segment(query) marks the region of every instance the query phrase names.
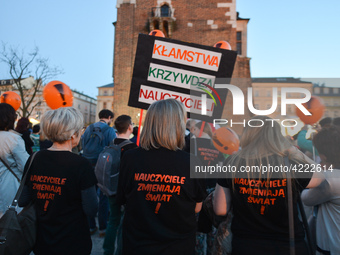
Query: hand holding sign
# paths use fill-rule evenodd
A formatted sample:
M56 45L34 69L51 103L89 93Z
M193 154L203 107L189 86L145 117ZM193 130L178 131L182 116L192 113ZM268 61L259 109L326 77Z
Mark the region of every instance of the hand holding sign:
M0 103L6 103L12 106L15 110L16 112L20 107L21 103L21 99L19 95L16 93L12 91L7 91L2 94L0 98Z
M50 81L44 88L43 92L43 96L48 106L52 109L57 109L61 107L71 107L73 104L73 97L71 89L64 83L59 81Z
M181 101L184 105L188 113L189 117L204 120L210 122L221 117L223 110L223 104L226 100L228 90L224 89L218 91L214 88L216 79L222 79L223 83L227 83L231 78L237 56L237 52L229 50L222 50L213 47L153 36L143 34L139 34L133 74L131 85L128 105L142 109L148 109L149 105L156 101L171 98ZM215 94L219 96L219 104L215 104L214 100ZM205 103L204 104L201 97L207 94Z

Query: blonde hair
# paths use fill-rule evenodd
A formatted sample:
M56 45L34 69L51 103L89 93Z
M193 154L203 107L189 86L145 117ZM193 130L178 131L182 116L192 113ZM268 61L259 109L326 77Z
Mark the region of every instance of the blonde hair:
M230 164L234 165L238 168L241 164L241 161L244 160L247 166L250 166L262 164L262 160L265 158L268 165L269 163L269 156L275 156L279 159L279 163L284 165L284 161L283 157L288 156L288 158L297 162L307 163L300 158L302 157L296 157L294 154L288 155L287 151L292 145L290 141L282 135L280 125L276 121L269 117L265 116L252 116L252 125L255 125L257 119L258 121L259 127L246 126L241 137L240 142L242 149L235 154L231 156ZM249 173L247 178L251 178L255 177L253 173ZM263 123L263 126L259 126Z
M48 139L54 142L62 143L70 139L73 134L77 134L78 135L80 131L83 127L83 116L81 112L77 109L70 107L63 107L56 110L50 110L45 113L42 117L41 121L41 125L43 133Z
M142 148L148 150L153 148L157 148L163 147L172 150L182 149L185 144L185 129L186 113L184 107L182 103L176 100L172 99L167 99L165 100L157 101L152 104L149 108L146 115L144 126L142 131L140 144Z

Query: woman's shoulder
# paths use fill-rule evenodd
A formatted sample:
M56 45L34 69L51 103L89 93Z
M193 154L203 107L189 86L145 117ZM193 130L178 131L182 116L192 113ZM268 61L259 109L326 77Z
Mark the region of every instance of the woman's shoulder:
M137 148L132 148L125 151L123 157L131 157L138 156L146 152L146 150L144 150L144 149L140 147L135 147Z
M58 160L62 159L68 161L70 161L70 165L71 164L87 163L88 161L87 159L77 154L70 151L64 150L59 150L61 151L45 149L37 152L36 151L36 156L37 158L41 157L58 159Z
M14 130L11 130L7 131L0 131L0 136L5 137L13 138L14 139L18 139L22 137L22 135Z
M90 161L84 157L80 155L79 155L76 153L69 151L63 151L61 152L65 154L65 158L66 158L75 163L76 164L83 164L87 165L87 164L91 165Z
M154 149L146 150L140 147L139 147L125 151L123 158L128 159L137 158L141 157L142 158L156 157L162 159L170 157L171 158L177 158L178 160L185 159L189 160L192 154L189 154L189 153L179 149L175 151L167 149L162 147L157 149Z
M1 140L3 144L7 144L10 147L15 147L21 144L20 142L23 141L21 134L20 134L13 130L9 130L11 131L0 131L0 140Z

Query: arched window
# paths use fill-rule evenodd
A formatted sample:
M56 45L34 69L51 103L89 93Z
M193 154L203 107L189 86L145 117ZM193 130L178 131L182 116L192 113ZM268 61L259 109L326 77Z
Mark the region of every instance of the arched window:
M107 109L107 103L105 102L103 102L103 109Z
M167 4L165 4L161 6L161 17L168 17L170 16L169 7Z

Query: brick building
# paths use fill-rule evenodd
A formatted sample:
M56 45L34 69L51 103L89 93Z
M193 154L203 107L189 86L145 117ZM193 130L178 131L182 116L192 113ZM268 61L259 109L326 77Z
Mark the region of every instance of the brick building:
M236 11L236 0L212 0L208 1L198 0L155 0L151 1L133 0L117 0L117 22L114 23L115 29L114 62L113 70L114 84L114 110L118 115L123 114L128 114L132 117L134 122L138 121L138 117L139 109L128 107L128 100L137 42L139 33L147 34L154 29L159 29L163 31L166 37L174 39L203 45L212 46L219 41L228 41L233 49L238 51L238 55L233 75L233 79L231 83L240 87L246 96L246 89L251 86L249 58L247 56L247 26L249 19L243 19L239 17ZM233 118L235 121L249 117L249 113L240 117L232 116L232 99L229 92L227 102L224 106L223 118Z
M111 110L115 115L117 118L120 114L119 115L115 110L113 104L114 86L114 85L115 84L112 83L108 84L97 87L98 89L97 103L96 116L96 121L99 121L99 119L98 115L101 110L106 109Z

